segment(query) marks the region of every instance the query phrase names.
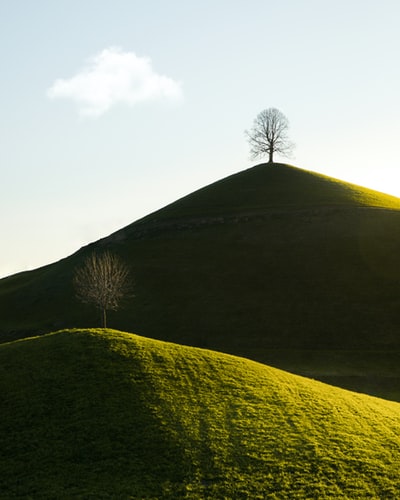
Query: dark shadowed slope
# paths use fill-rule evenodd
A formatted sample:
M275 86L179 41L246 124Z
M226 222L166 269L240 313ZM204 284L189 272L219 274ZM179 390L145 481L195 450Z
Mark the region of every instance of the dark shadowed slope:
M0 451L0 490L4 498L66 499L75 498L280 498L302 499L307 498L398 498L400 494L398 467L400 460L400 413L398 404L338 389L243 359L208 351L180 346L113 331L63 331L62 332L0 346L0 433L2 440Z
M400 323L399 290L400 268L400 200L389 196L290 166L276 164L257 166L210 185L81 250L69 258L47 267L0 280L0 332L4 340L38 331L44 332L62 327L99 325L96 312L82 306L75 300L71 284L73 269L92 250L110 249L129 262L135 276L136 298L123 310L110 316L110 325L151 337L210 348L241 355L348 387L396 399L400 397L400 338L397 327Z

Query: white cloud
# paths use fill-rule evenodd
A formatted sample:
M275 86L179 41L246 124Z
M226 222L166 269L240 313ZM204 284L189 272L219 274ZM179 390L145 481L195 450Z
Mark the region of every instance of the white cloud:
M124 103L132 106L140 102L160 99L175 100L181 100L183 96L181 84L166 76L157 74L152 67L152 63L149 58L139 57L133 52L125 52L117 47L110 47L89 59L87 66L75 75L68 79L57 79L47 91L47 96L52 99L63 98L77 102L80 115L96 117L101 115L117 104Z

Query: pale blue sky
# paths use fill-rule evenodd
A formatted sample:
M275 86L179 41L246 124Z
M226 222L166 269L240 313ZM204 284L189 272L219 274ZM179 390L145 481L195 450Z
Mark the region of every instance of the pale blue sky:
M400 165L397 148L400 130L400 36L399 32L400 4L397 0L211 0L56 0L0 0L0 59L2 63L0 86L0 166L2 174L0 276L53 262L200 187L251 166L244 129L250 128L257 113L266 108L277 107L289 118L290 136L297 146L289 163L400 196ZM111 74L111 83L101 82Z

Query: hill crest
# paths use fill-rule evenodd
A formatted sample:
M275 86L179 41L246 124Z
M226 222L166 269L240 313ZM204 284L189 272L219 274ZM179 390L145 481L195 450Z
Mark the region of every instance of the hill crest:
M102 242L123 240L131 233L137 234L141 237L145 231L170 227L185 229L201 226L205 224L220 224L226 221L246 221L251 218L274 214L278 215L288 212L307 213L318 210L323 212L368 209L400 210L400 198L321 174L285 164L275 163L263 163L224 178L201 188L105 237Z
M276 163L272 164L263 163L231 175L204 187L192 193L141 219L143 221L159 216L168 217L181 214L202 216L208 213L214 215L273 208L279 209L290 208L309 208L322 206L373 207L400 209L400 199L374 190L353 184L321 174L285 164Z

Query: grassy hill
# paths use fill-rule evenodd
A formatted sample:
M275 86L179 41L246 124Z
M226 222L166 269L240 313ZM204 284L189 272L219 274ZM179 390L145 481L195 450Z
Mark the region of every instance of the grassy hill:
M2 498L68 499L73 498L154 498L210 498L333 499L400 498L398 466L400 459L400 404L339 389L244 359L210 351L171 344L110 330L74 330L61 332L0 345L0 489Z
M96 311L79 304L75 298L71 282L74 268L92 251L112 250L132 266L137 296L122 310L109 316L109 324L121 330L134 331L146 336L236 354L352 389L400 400L400 309L399 304L400 258L400 200L377 192L283 164L263 164L238 173L195 192L109 236L82 249L74 255L55 264L0 280L0 337L3 341L62 328L95 326L100 323Z
M146 223L152 220L162 220L185 217L198 217L254 213L272 208L297 210L303 208L328 207L379 207L400 209L400 202L398 198L329 177L324 175L282 164L261 164L228 177L203 188L142 219Z

